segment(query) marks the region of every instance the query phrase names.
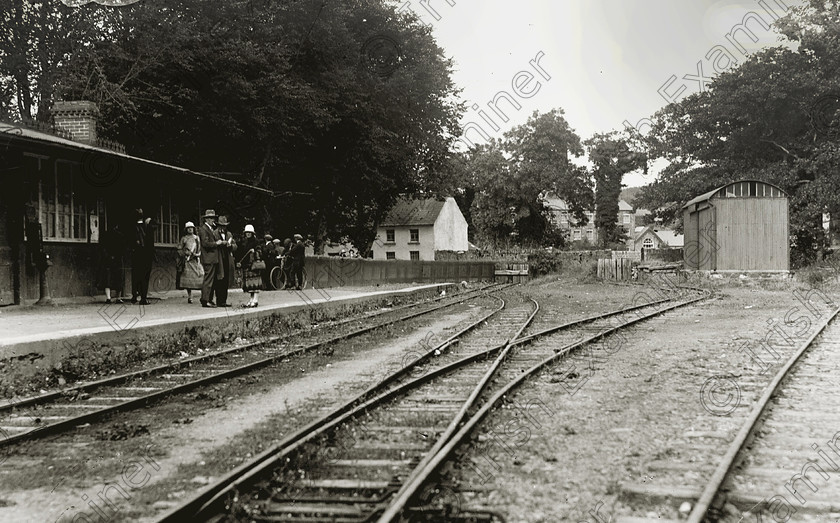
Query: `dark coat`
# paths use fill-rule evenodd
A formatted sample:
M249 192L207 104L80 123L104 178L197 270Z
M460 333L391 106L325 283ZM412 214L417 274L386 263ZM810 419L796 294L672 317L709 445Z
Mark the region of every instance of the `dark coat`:
M288 254L294 265L297 266L303 267L305 260L305 247L304 242L300 240L292 244Z
M219 264L218 247L215 242L220 239L220 237L217 230L211 230L206 223L197 228L197 233L200 239L201 246L202 260L201 260L203 264Z
M222 238L222 233L220 229L216 229L216 233L219 239L226 240L230 238L232 241L230 246L225 244L217 247L219 270L223 271L221 278L229 278L233 276L236 262L234 256L237 248L237 244L232 233L228 231L224 233L224 238Z

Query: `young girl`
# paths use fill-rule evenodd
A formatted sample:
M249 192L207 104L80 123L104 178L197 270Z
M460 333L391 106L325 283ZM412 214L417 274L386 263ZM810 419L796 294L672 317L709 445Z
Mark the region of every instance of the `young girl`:
M239 248L239 252L237 256L238 261L237 266L241 268L242 274L243 292L250 292L250 301L242 307L250 308L257 307L258 303L259 291L262 286L262 274L265 269L256 267L259 265L265 267L261 258L261 254L260 245L256 237L253 225L247 224L244 230L244 236Z

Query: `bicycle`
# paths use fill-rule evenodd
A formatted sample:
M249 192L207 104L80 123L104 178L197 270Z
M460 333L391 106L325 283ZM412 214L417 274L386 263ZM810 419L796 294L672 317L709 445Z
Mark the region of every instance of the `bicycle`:
M280 257L280 264L273 267L270 272L269 279L274 290L281 290L286 287L287 279L287 272L284 270L286 262L286 257ZM307 289L309 282L305 266L302 272L303 282L302 280L301 289Z

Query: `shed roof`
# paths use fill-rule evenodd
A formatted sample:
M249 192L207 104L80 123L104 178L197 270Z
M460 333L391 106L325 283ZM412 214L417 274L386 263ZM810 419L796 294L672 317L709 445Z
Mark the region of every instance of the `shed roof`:
M444 206L445 202L433 198L423 199L403 199L397 201L381 224L380 226L434 225L436 220Z
M692 205L710 200L717 192L734 184L746 182L753 182L765 184L775 188L785 195L787 195L786 192L776 185L762 180L746 179L734 181L718 187L691 200L682 206L683 209Z
M47 144L65 148L87 151L101 155L116 157L157 167L225 184L239 187L258 192L273 194L273 191L220 177L158 162L99 147L78 142L43 132L30 129L5 122L0 122L0 136L6 144L14 141Z

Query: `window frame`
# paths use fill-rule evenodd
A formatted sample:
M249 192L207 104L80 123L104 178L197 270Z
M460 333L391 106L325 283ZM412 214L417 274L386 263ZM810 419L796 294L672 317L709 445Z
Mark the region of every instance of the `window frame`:
M396 252L394 251L386 251L385 254L386 260L396 260Z
M391 244L395 243L395 229L386 229L386 238L385 243Z
M42 226L42 237L44 242L71 243L79 244L90 243L99 243L102 231L107 230L107 209L103 197L92 193L91 188L83 185L80 162L58 158L52 160L52 169L43 163L50 160L50 157L25 152L23 156L37 161L37 203L37 213L38 219ZM69 190L68 212L64 212L60 209L59 170L65 165L69 166L69 179L66 186ZM96 216L98 224L98 234L94 240L91 233L91 216ZM52 190L53 200L52 212L48 207L45 197L48 189ZM61 236L61 216L66 217L68 236ZM78 233L81 237L75 237ZM45 186L49 183L49 188Z
M409 229L409 234L410 236L408 244L415 244L420 243L419 234L419 229Z
M409 259L412 261L420 261L420 251L409 251Z

